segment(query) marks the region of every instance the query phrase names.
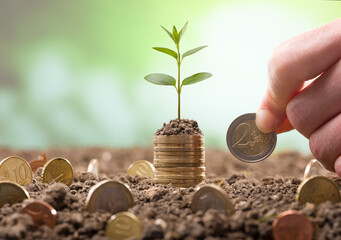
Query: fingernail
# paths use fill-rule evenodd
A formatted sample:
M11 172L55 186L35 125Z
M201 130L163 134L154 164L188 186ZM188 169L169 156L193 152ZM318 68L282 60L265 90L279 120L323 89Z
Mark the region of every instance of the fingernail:
M268 110L264 109L261 109L256 112L256 120L255 120L257 128L262 132L267 133L274 131L275 130L271 129L271 124L269 124L272 120L272 116L270 112Z

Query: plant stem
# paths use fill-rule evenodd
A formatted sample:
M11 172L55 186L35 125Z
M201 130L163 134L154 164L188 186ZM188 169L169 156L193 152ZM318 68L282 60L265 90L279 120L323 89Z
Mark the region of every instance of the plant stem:
M176 44L178 55L177 63L178 69L178 86L177 90L178 96L178 119L179 121L181 117L180 112L181 107L180 102L181 87L180 82L180 68L181 64L180 55L179 46L180 45Z

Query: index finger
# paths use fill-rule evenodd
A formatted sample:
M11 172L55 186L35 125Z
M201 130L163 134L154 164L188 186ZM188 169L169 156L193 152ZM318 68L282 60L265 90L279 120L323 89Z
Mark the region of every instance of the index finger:
M269 83L264 97L256 114L256 122L257 126L261 131L266 132L276 131L283 123L286 119L286 107L291 98L300 91L305 81L315 78L336 62L341 58L341 18L325 25L297 36L288 40L276 47L269 61L268 67Z

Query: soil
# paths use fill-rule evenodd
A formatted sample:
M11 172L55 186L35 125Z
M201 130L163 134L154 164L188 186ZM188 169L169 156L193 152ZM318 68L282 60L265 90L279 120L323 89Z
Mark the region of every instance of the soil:
M73 184L68 187L60 183L42 184L40 176L42 169L38 169L34 177L33 183L25 186L31 197L28 201L35 199L41 199L52 205L58 212L57 226L53 229L43 226L35 231L32 219L27 215L19 213L22 207L22 202L11 206L6 205L0 209L0 239L105 239L105 225L111 214L102 212L90 213L84 209L85 200L90 188L100 181L108 178L122 181L130 186L136 203L129 211L137 215L144 225L142 239L203 239L207 240L222 239L272 239L271 225L273 220L280 212L291 209L300 211L307 215L314 225L316 239L341 239L341 203L333 205L328 202L316 206L312 204L301 205L294 200L297 187L300 183L305 166L312 156L304 156L296 152L276 153L260 163L250 164L241 162L230 155L227 150L206 149L207 177L207 183L218 184L227 192L235 206L236 211L234 215L228 217L214 210L203 212L192 213L189 206L196 188L176 188L170 185L155 185L151 178L139 177L131 177L125 174L128 167L133 161L144 159L152 161L153 152L151 148L113 149L102 148L70 149L52 149L46 151L47 158L61 156L69 159L74 168L75 176ZM0 148L0 159L13 155L17 155L29 160L36 159L40 152L36 151L18 151L4 148ZM88 163L91 158L99 158L101 175L98 179L90 173L85 172Z
M164 123L162 128L157 130L158 131L154 134L157 135L203 135L203 134L199 127L197 122L195 120L183 119L177 120L179 119L172 119L168 124Z

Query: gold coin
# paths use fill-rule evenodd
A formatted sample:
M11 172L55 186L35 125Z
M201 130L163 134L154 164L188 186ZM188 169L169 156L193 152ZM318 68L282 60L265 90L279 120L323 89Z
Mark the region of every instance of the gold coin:
M317 175L324 175L328 174L328 172L318 160L314 159L311 159L306 166L304 174L303 179L304 180L312 176Z
M201 157L205 155L205 151L190 151L184 152L178 151L170 152L167 151L163 152L154 152L154 158L165 156L182 156L199 157L197 156Z
M182 167L204 167L204 163L153 163L154 167L156 170L160 168L164 168L177 167L181 166Z
M154 143L153 145L154 147L167 148L199 148L204 147L204 143L200 142L196 143Z
M21 185L25 185L31 183L32 183L32 170L28 162L22 158L17 156L11 156L6 158L0 162L0 181L9 181L17 183Z
M341 201L340 193L338 188L332 181L325 177L316 175L311 177L310 177L303 181L299 186L297 190L296 200L302 204L304 204L308 202L316 204L316 205L323 202L329 201L333 203L336 203Z
M59 157L50 160L45 164L43 169L42 176L42 181L45 183L49 183L53 180L56 182L60 182L65 184L68 186L72 185L73 179L73 171L72 167L70 163L67 159Z
M0 208L7 203L12 204L21 202L25 199L31 198L29 197L29 193L20 185L14 182L3 181L5 182L0 182Z
M97 178L99 175L99 163L98 159L92 159L89 163L87 171L88 172L93 173Z
M155 175L155 178L160 179L169 180L167 179L174 180L205 180L206 175L204 174L200 174L202 175Z
M155 171L160 172L188 172L186 173L191 172L204 172L206 171L206 167L175 167L171 168L159 168Z
M160 171L156 171L155 174L155 176L184 176L205 176L205 172L170 172Z
M155 156L154 154L154 163L155 161L162 162L179 162L183 163L200 162L205 162L205 157L203 156Z
M128 167L127 174L131 176L137 176L135 175L141 176L154 178L154 168L153 164L148 161L144 160L138 160L133 163Z
M123 240L125 239L134 237L135 238L141 238L142 234L142 225L139 219L133 214L129 212L121 212L112 216L109 220L106 226L106 237L116 240Z
M207 184L205 185L200 187L195 193L192 200L191 205L191 210L194 212L198 211L202 211L204 212L210 209L214 209L218 211L223 212L228 215L232 215L235 211L234 207L228 196L226 192L218 186L213 184Z
M154 147L154 151L157 152L201 152L205 151L205 147L164 147L156 146L158 147Z
M197 179L170 179L156 178L155 176L154 181L156 183L167 184L171 183L176 184L197 184L205 180L205 178Z
M134 201L133 196L129 188L126 184L117 181L111 180L105 180L98 183L90 189L86 201L86 209L90 212L94 212L99 210L103 210L114 214L119 212L126 211L130 208L134 206Z
M204 136L202 135L171 135L167 136L165 135L161 135L155 136L154 134L153 140L154 144L161 143L204 143Z

